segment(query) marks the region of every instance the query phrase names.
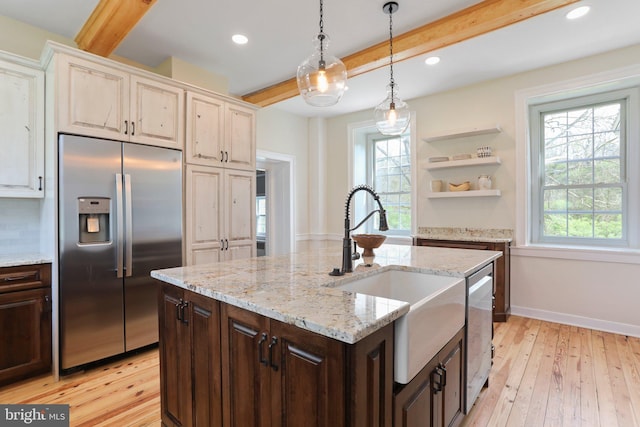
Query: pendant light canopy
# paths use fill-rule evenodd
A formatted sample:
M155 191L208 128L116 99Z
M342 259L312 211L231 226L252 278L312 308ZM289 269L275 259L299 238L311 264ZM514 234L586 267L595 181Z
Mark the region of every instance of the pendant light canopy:
M329 36L323 32L323 0L320 0L320 19L319 24L320 30L318 34L314 39L314 43L316 51L299 66L297 70L297 82L300 93L305 101L311 105L321 107L335 105L340 99L346 89L347 72L344 63L338 58L328 54L326 50L329 44Z
M383 5L383 11L389 15L390 53L390 83L388 86L388 92L387 97L374 109L374 118L378 131L384 135L400 135L406 131L410 121L410 112L407 104L398 97L398 87L395 83L393 73L393 46L392 17L393 13L397 11L399 7L398 2L388 2Z

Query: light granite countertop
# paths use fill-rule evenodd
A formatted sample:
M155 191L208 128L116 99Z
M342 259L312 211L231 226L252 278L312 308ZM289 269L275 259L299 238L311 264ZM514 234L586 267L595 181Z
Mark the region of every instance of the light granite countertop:
M8 267L39 264L52 263L52 258L39 253L24 253L22 254L8 254L0 255L0 267Z
M333 287L386 270L395 269L458 277L466 277L500 256L501 252L459 249L390 245L385 245L375 250L376 254L372 267L366 267L361 260L354 261L354 272L336 277L327 274L335 267L341 267L342 247L338 246L274 257L262 257L203 265L151 271L151 277L198 293L232 305L348 343L354 343L409 312L409 304L405 302L343 291Z
M513 242L513 230L509 229L491 229L447 227L419 227L418 232L414 237L426 239L463 241L478 242L492 242L496 243L503 242Z

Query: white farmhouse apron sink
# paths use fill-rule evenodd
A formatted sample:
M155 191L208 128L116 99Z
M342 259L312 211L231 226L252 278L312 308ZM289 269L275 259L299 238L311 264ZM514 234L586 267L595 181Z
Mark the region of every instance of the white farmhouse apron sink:
M407 384L465 324L465 299L466 291L464 278L459 278L399 270L387 270L380 273L351 281L342 285L337 285L336 289L406 302L410 304L410 311L395 322L394 378L396 382Z

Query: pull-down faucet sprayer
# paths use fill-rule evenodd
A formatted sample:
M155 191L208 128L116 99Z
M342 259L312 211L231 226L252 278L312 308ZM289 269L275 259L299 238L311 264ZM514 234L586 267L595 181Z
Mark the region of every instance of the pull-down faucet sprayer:
M347 272L352 272L352 257L351 248L352 242L350 236L350 232L358 228L375 213L380 212L378 229L381 231L387 231L388 227L385 209L383 207L377 194L370 186L364 185L360 185L353 188L348 194L345 205L345 211L344 230L343 245L342 268L341 270L335 269L329 274L334 275L341 275ZM374 210L367 214L363 220L358 223L355 227L351 228L350 223L350 204L354 195L361 190L365 191L372 195L379 207L379 209Z

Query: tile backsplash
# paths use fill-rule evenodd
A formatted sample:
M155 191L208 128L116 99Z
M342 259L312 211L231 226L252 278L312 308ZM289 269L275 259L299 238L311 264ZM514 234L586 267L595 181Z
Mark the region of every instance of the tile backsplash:
M41 201L38 199L16 199L0 198L0 255L28 253L36 253L40 251L40 205Z

